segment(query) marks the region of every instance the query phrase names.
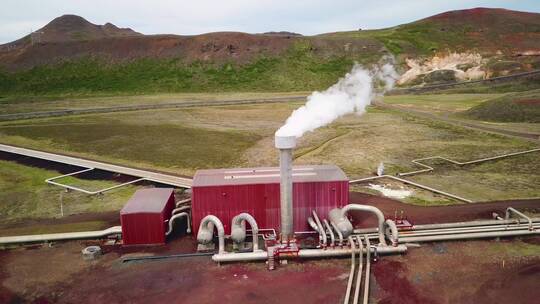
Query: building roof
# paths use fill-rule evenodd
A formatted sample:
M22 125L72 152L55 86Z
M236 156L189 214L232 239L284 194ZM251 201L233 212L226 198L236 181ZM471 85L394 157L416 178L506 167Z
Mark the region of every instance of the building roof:
M135 193L124 206L120 212L120 214L147 213L161 213L165 208L170 197L173 193L173 188L148 188L137 190Z
M280 182L280 171L279 167L261 167L259 168L242 168L220 169L198 170L194 177L192 187L209 186L238 185L253 184L271 184ZM293 183L314 182L343 181L349 181L344 172L338 167L334 165L312 165L310 166L293 166Z

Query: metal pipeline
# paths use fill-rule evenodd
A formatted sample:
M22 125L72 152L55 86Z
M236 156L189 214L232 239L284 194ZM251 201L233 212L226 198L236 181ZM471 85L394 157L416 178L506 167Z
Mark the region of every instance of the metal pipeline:
M368 304L369 296L370 275L370 268L371 254L371 250L367 250L366 263L366 269L365 280L364 293L363 304ZM371 245L368 237L364 236L367 248L371 248ZM379 252L377 249L377 253Z
M509 220L488 220L474 221L464 222L446 223L434 224L414 225L411 229L415 230L436 229L445 228L470 227L477 226L498 225L505 224L514 224L517 222L514 220ZM531 218L531 222L540 222L540 218Z
M255 219L250 214L246 213L240 213L232 219L231 232L231 237L235 243L241 243L245 242L246 236L246 231L245 222L248 222L251 226L253 242L253 251L259 251L258 242L258 235L259 229Z
M388 229L390 232L388 235L388 237L392 243L392 246L397 246L399 238L399 233L396 225L394 221L389 219L388 218L385 222L385 223L388 228ZM385 232L387 231L386 229Z
M197 238L198 242L202 244L207 244L213 241L213 232L215 226L217 228L219 245L218 254L222 254L226 253L225 250L225 236L223 224L221 222L216 216L212 215L208 215L202 219L200 224L198 233Z
M400 243L421 242L442 241L449 240L474 239L503 237L514 236L531 235L540 234L540 231L518 230L516 231L507 231L485 232L478 232L459 234L434 235L430 236L414 236L406 237L402 236L399 241Z
M344 301L344 304L348 304L349 302L352 284L354 276L355 264L356 247L352 236L349 236L348 240L351 247L351 268L348 281L347 288ZM360 249L360 256L362 256L362 252Z
M183 207L179 207L175 209L173 209L172 213L173 215L184 211L192 209L191 208L191 206L181 206Z
M517 215L522 218L523 218L528 221L529 225L529 230L533 230L533 226L531 218L527 216L521 212L511 207L508 207L506 210L505 216L505 220L509 220L512 213ZM517 221L520 222L520 220Z
M342 217L346 218L347 213L350 211L361 211L370 212L376 215L378 222L379 245L387 245L384 234L385 222L384 215L378 208L371 206L367 205L353 204L349 204L344 206L341 210Z
M330 235L331 241L330 246L334 247L335 245L335 237L333 232L327 220L325 219L324 218L323 222L326 228L326 229Z
M319 228L320 234L322 237L322 243L323 247L326 247L327 245L327 240L325 231L320 221L318 216L315 211L316 210L312 210L312 213L316 223Z
M191 233L191 229L190 216L188 213L184 212L181 213L177 214L176 214L172 216L169 220L168 225L168 230L166 233L167 236L171 234L173 230L173 225L175 220L182 217L186 217L187 221L187 227L186 231L188 234Z
M257 252L237 253L231 254L227 253L221 254L215 254L211 259L216 262L226 262L249 261L267 260L268 256L266 251L261 251ZM299 250L297 256L300 258L314 258L337 257L350 255L352 251L350 248L337 248L333 249L303 249ZM399 245L395 247L389 246L378 246L376 249L377 253L382 255L393 254L400 254L407 251L407 247L404 245ZM375 251L375 247L371 247L369 251ZM367 252L367 248L364 248L363 252Z
M358 301L360 293L360 287L362 279L363 261L363 245L360 236L356 236L356 240L358 241L360 251L359 258L359 267L357 275L355 291L353 302L354 304L358 303Z
M182 200L181 200L177 202L176 203L176 208L180 207L181 205L186 204L191 202L191 198L186 199Z
M531 230L531 227L528 226L528 224L519 224L510 226L509 225L491 226L467 227L454 228L452 229L445 228L447 229L424 230L418 231L404 231L401 235L401 237L420 236L431 235L454 234L472 233L479 232L501 231L520 230L525 230L523 229ZM540 223L532 226L533 230L536 228L540 228Z
M319 228L315 222L312 217L308 217L307 221L311 228L319 233L320 233Z
M338 236L339 242L339 246L343 246L343 236L341 232L334 223L330 222L332 223L330 223L333 229L334 229Z

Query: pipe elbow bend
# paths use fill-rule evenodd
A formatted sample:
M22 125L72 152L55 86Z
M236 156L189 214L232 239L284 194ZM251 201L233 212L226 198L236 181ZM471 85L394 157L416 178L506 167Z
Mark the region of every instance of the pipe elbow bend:
M237 243L241 243L245 241L246 237L246 232L245 225L243 225L243 222L248 222L253 232L253 236L258 234L258 226L254 217L247 213L240 213L232 219L231 232L231 236L233 240Z
M399 237L399 233L396 225L394 221L389 219L388 218L385 222L385 224L387 228L385 231L386 235L390 240L392 244L392 246L396 247L398 244Z
M214 227L217 227L218 237L224 238L224 228L221 222L218 217L211 215L207 215L209 216L204 217L201 222L199 227L199 231L197 235L197 239L199 243L203 244L207 244L213 241L213 233Z

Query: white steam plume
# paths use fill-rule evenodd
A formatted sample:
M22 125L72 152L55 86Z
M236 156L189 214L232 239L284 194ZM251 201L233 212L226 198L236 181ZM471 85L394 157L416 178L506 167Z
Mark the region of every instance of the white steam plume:
M348 73L335 84L323 92L313 92L307 99L306 104L292 112L290 116L282 127L276 131L276 136L295 136L299 138L307 132L329 124L338 118L350 113L355 112L360 115L364 113L366 108L371 102L372 98L375 96L374 89L374 81L380 82L383 86L382 93L392 88L396 80L399 76L391 63L387 63L369 70L363 68L360 64L355 64L351 71ZM392 60L384 58L386 62Z

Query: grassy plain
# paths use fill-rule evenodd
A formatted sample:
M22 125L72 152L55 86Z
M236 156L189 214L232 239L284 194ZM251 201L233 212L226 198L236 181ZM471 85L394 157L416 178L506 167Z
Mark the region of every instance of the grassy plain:
M44 180L61 174L55 171L28 166L9 161L0 160L0 212L1 226L8 226L10 223L28 219L51 218L60 218L60 204L63 204L64 217L73 214L119 210L138 186L128 186L107 192L105 196L90 196L77 192L65 192L64 189L46 184ZM112 182L96 180L90 181L71 177L67 180L61 182L97 189L110 186ZM102 223L94 222L83 223L83 229L101 227ZM50 228L37 228L42 233L49 233ZM13 232L27 231L23 226ZM72 230L77 227L67 225ZM57 227L52 232L63 229Z
M283 92L265 93L253 92L231 93L215 92L217 93L179 93L139 95L128 95L122 96L108 95L100 96L95 94L91 97L75 97L67 95L55 95L46 97L24 96L20 96L0 97L0 114L28 113L32 112L87 109L117 107L122 106L155 105L190 102L206 102L248 99L277 98L306 95L309 92Z
M33 148L65 153L112 162L188 175L202 168L277 165L277 153L273 146L273 133L302 102L204 107L184 109L155 110L49 118L0 123L0 141ZM372 175L380 161L384 162L388 174L416 169L410 160L417 158L438 155L463 161L536 147L533 143L458 127L397 112L371 107L364 116L349 115L328 126L307 134L300 141L294 157L297 164L337 164L352 178ZM516 198L540 195L540 182L536 173L540 167L539 154L532 154L461 170L441 164L434 173L414 178L431 186L476 200ZM479 102L488 96L461 95L442 97L443 108L454 111ZM418 193L418 198L408 200L413 203L453 203ZM435 97L428 97L420 104L436 105ZM457 105L445 105L454 101Z

